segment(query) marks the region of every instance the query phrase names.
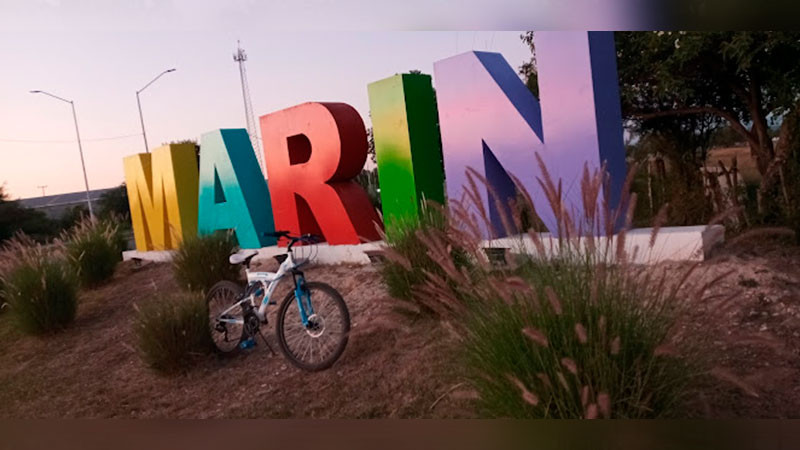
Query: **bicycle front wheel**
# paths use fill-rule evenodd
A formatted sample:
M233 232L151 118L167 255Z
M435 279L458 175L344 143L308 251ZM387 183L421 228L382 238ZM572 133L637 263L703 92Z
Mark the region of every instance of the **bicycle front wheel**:
M318 282L307 282L306 286L310 294L310 300L313 310L307 319L307 324L304 324L300 314L300 310L294 290L288 294L281 304L277 314L276 332L280 346L287 359L299 368L310 371L319 371L331 367L342 354L346 346L350 329L350 319L348 310L342 296L331 286Z

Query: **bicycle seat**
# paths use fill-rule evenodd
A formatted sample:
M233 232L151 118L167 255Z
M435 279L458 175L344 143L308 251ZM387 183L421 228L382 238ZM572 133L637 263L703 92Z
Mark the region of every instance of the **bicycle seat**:
M258 251L254 249L248 250L240 250L239 252L232 254L229 258L229 262L234 265L241 264L249 265L251 259L257 255Z

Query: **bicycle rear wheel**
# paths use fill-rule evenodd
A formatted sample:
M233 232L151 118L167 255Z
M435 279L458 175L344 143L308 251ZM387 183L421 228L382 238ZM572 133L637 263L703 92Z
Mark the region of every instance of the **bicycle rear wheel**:
M319 371L331 367L342 354L346 346L350 329L350 319L347 307L341 295L332 287L324 283L307 281L306 285L309 290L313 312L308 318L308 325L303 324L294 290L288 294L281 304L277 314L276 332L281 349L289 361L298 367L310 371Z
M228 310L233 305L242 298L244 292L241 286L230 281L220 281L210 289L206 297L206 301L208 306L209 328L212 339L218 351L222 353L230 353L238 349L244 332L244 314L240 305Z

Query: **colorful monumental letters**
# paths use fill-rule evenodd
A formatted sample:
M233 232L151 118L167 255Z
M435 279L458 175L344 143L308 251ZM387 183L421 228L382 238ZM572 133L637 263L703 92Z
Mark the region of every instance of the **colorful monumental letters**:
M535 156L538 152L554 181L562 181L564 202L572 217L581 217L580 179L585 167L597 171L604 163L609 174L606 195L612 208L617 207L626 172L613 34L606 32L536 32L535 38L540 99L535 98L499 53L469 52L434 63L436 93L427 74L400 74L368 85L384 216L388 226L417 218L422 198L444 203L446 174L447 199L461 200L468 166L483 174L498 197L506 201L518 195L512 174L531 195L540 218L551 231L557 232L555 217L538 182L543 176ZM322 234L329 244L351 244L378 239L381 222L365 191L352 180L362 169L367 157L367 139L363 121L355 109L343 103L306 103L260 117L268 179L265 183L245 130L218 130L202 136L199 191L194 145L168 145L148 154L130 156L124 160L134 230L138 250L169 249L198 230L198 200L200 233L209 233L219 229L234 229L242 247L261 247L275 242L263 233L276 229ZM507 234L500 217L503 205L495 203L486 188L480 199L490 214L494 230L487 230L487 237ZM580 224L587 230L592 224Z
M399 74L368 85L373 133L381 191L383 217L388 230L397 222L417 219L422 199L428 199L444 205L444 183L435 95L430 76L421 74Z
M131 214L131 218L137 249L141 251L156 250L166 250L176 248L180 240L196 234L198 214L197 208L198 174L195 144L169 144L156 149L151 153L132 155L124 159L124 168Z
M247 131L243 129L225 129L203 134L201 141L200 167L199 171L198 231L201 235L211 233L217 230L234 229L241 248L259 248L275 244L275 238L265 235L274 231L271 203L266 181L260 169Z
M536 47L540 101L536 99L499 53L468 52L435 63L434 67L448 198L460 200L466 181L465 171L469 166L485 176L497 195L505 203L515 196L515 188L508 173L515 175L532 197L538 214L550 231L557 232L556 219L537 180L542 174L535 158L536 151L541 156L553 180L562 180L565 206L574 217L583 217L580 196L580 178L586 164L590 170L600 168L605 161L610 178L610 207L617 207L621 185L626 175L613 35L609 32L536 32L534 36ZM487 192L481 192L484 207L490 211L495 236L505 235L498 207ZM582 229L594 229L588 224Z
M365 191L352 180L362 169L367 157L367 138L363 121L355 109L343 103L305 103L260 117L267 171L276 229L288 230L294 233L313 233L322 235L330 245L350 244L379 239L377 228L381 222Z

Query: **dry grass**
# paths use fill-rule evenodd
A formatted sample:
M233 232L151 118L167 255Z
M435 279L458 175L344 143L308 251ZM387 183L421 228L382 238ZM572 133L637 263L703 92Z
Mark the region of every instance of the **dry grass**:
M504 268L493 266L480 248L480 228L489 226L486 216L457 204L451 214L464 225L419 233L433 259L439 262L444 276L429 275L424 301L449 321L425 319L408 323L392 312L396 302L389 298L377 272L371 267L340 266L308 269L307 277L330 283L342 292L354 319L350 343L339 363L319 375L302 372L261 348L226 361L203 356L194 370L176 377L158 377L139 359L135 344L133 303L178 289L169 265L150 264L138 269L124 263L110 283L84 294L74 325L56 336L30 337L19 334L4 318L0 321L0 408L1 417L469 417L498 414L486 408L487 392L479 383L498 389L500 399L515 408L509 416L542 416L536 411L563 411L549 416L594 417L649 416L625 413L631 405L662 408L649 384L654 382L636 364L636 354L655 360L690 360L697 346L705 346L701 370L692 369L692 383L670 400L680 415L711 417L798 417L800 397L796 381L800 376L800 277L796 269L800 252L782 245L768 251L744 241L704 264L667 263L645 268L634 265L619 241L593 240L581 231L591 229L606 230L625 214L602 213L602 200L590 175L582 186L587 199L601 204L594 220L563 218L561 245L552 249L532 235L541 256L563 250L560 259L523 258ZM493 357L509 360L512 370L487 359L489 370L465 370L464 360L449 362L453 349L468 349L470 329L502 332L502 349L487 338L476 340ZM644 311L658 311L673 320L651 332L636 325L620 326ZM631 400L601 368L634 368L632 378L645 384L622 384L639 397ZM475 264L470 271L452 262L453 245L468 251ZM560 211L560 185L542 180ZM585 256L589 247L602 259L576 262L569 257ZM604 307L631 306L623 313L602 313ZM638 337L630 330L646 332L650 339ZM537 356L546 370L534 370ZM657 300L674 297L676 306Z
M125 240L119 224L120 219L115 217L105 220L101 220L85 217L71 229L62 233L59 239L62 250L80 278L82 287L94 287L110 279L117 265L121 260L121 254L125 247Z
M198 361L213 350L213 343L209 334L207 306L202 295L187 293L157 296L146 301L141 305L135 304L136 316L134 327L137 346L144 362L155 371L168 374L187 371Z
M33 241L24 235L17 235L4 244L3 251L13 262L7 262L0 275L3 280L3 298L7 303L16 324L25 333L40 334L62 330L71 323L76 313L78 298L78 282L75 274L58 248L51 246L46 247Z
M430 273L418 299L443 317L452 317L462 343L458 347L464 376L480 395L478 406L482 414L493 417L636 418L684 415L694 386L709 375L729 383L738 378L731 372L711 364L706 344L712 336L685 326L699 304L711 312L723 313L739 291L710 295L708 291L723 283L729 272L701 282L704 268L697 264L687 266L677 278L673 268L635 265L636 254L630 254L625 242L636 203L636 194L629 195L633 172L629 174L622 191L621 207L613 210L604 194L607 183L603 170L592 173L585 167L578 196L583 207L581 216L575 216L559 182L552 179L539 158L543 177L539 182L557 222L557 242L545 244L535 232L528 233L536 249L531 253L518 254L510 266L499 268L490 264L481 248L485 233L497 234L480 199L479 186L487 187L486 181L475 171L468 172L469 185L463 202L451 201L447 230L418 230L419 239L426 244L430 258L443 270L445 276ZM455 265L451 253L460 248L474 263L475 270L468 271ZM521 224L518 217L501 216L506 235ZM520 183L516 183L530 210L537 209ZM651 239L650 252L661 224L655 223ZM740 388L747 384L740 380L733 383ZM490 198L499 201L489 187Z
M0 319L0 418L54 418L58 417L105 418L313 417L322 418L429 417L438 418L477 417L475 390L466 383L458 367L448 362L457 335L453 324L431 320L404 321L391 311L397 302L389 297L375 267L350 265L310 268L306 277L332 284L343 294L352 315L353 327L350 342L340 361L328 371L311 375L295 368L280 356L272 357L264 346L230 359L203 358L193 370L184 375L165 377L153 373L141 360L135 346L133 303L141 303L152 297L179 289L168 264L148 264L138 269L130 262L121 264L111 282L84 294L73 326L54 336L32 337L19 333L7 316ZM743 289L724 316L697 306L687 319L686 327L711 329L715 339L708 343L714 366L723 367L758 391L754 398L732 384L705 376L685 415L712 418L798 418L800 395L796 385L800 375L800 312L800 250L780 244L768 248L755 244L721 251L707 266L699 282L708 281L723 273L734 272L710 289L708 296ZM663 264L675 279L688 269L687 263ZM778 344L774 349L759 342L746 343L754 335ZM266 330L274 347L272 320ZM220 401L214 393L224 392L228 400ZM273 270L274 264L258 270Z
M422 205L419 218L395 223L391 229L382 235L387 245L382 252L385 259L380 267L381 275L390 295L403 303L398 303L398 309L415 316L433 316L438 312L431 308L428 302L422 301L417 293L429 275L448 279L446 270L428 255L428 246L423 237L428 231L447 230L447 218L441 206L432 202L426 202ZM451 253L451 258L457 267L465 269L469 268L469 260L456 248Z
M191 371L167 378L152 371L141 359L136 344L134 305L179 289L169 264L147 264L137 270L131 262L121 264L111 282L84 294L74 325L55 337L32 338L18 334L3 317L0 323L0 417L165 418L283 418L470 417L469 400L457 398L464 392L456 390L431 408L437 398L454 386L453 375L440 358L451 338L435 321L421 319L410 323L392 311L396 301L388 296L376 268L350 265L307 268L306 279L329 283L342 293L351 313L352 327L349 343L340 360L330 369L320 373L309 373L295 368L279 353L273 357L261 342L253 349L231 358L199 357ZM274 306L264 331L276 351ZM276 294L279 301L289 290L289 285L280 286ZM272 261L265 267L254 267L258 270L275 270L277 265Z
M184 239L174 254L172 264L176 279L182 288L192 291L204 292L211 288L214 284L222 280L239 281L241 277L241 266L230 264L229 257L237 248L236 239L232 231L219 231L212 234Z

